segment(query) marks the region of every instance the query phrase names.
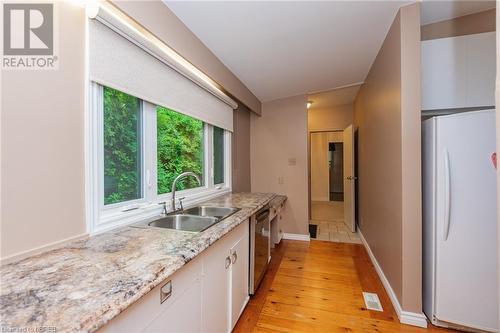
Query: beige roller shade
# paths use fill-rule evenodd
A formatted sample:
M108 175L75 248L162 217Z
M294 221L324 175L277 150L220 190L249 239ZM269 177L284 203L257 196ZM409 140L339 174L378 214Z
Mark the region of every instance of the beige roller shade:
M216 90L212 90L201 82L197 82L193 77L179 70L179 66L170 66L167 56L163 55L160 48L146 39L142 40L140 35L136 33L128 33L126 25L122 29L101 20L89 19L89 66L90 80L122 91L152 103L160 105L230 131L233 131L233 108L237 107L236 103Z

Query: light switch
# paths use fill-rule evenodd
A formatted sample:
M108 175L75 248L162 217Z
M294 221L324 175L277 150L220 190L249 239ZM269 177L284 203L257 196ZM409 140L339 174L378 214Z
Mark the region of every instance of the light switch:
M284 184L284 178L282 177L278 177L278 182L280 185Z
M288 165L291 166L295 166L296 164L296 158L289 158L288 161Z

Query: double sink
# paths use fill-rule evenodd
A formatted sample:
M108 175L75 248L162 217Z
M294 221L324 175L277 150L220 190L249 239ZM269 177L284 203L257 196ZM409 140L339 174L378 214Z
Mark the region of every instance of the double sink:
M134 224L135 227L151 227L162 228L193 232L199 232L203 231L240 210L239 208L227 207L197 206L178 212L176 212L161 216L161 217Z

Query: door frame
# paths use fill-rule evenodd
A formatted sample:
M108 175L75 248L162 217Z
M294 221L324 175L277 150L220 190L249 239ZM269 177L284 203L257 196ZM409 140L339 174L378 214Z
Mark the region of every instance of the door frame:
M311 135L314 133L337 132L342 132L343 134L344 129L334 128L330 129L318 130L308 130L307 141L307 155L308 177L308 224L311 219L312 213L312 208L311 185Z

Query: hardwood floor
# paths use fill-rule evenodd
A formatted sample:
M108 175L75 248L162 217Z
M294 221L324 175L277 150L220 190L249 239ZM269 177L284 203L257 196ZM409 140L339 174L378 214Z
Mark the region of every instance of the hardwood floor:
M252 298L232 332L396 332L452 332L451 330L439 329L431 325L426 329L400 324L389 299L377 275L363 246L358 244L337 243L318 241L305 242L291 241L283 241L279 247L273 250L273 257L268 271L256 295ZM378 293L384 312L370 311L365 308L362 291Z

